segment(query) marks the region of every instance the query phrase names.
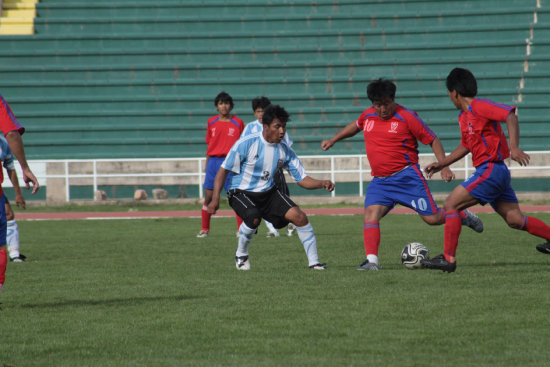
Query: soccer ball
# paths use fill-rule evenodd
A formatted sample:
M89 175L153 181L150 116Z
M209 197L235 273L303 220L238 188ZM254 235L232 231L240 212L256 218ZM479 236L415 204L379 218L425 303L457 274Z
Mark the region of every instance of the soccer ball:
M429 251L427 247L422 244L418 242L413 242L406 245L403 249L401 255L401 260L403 265L408 269L417 269L422 268L421 259L429 259Z

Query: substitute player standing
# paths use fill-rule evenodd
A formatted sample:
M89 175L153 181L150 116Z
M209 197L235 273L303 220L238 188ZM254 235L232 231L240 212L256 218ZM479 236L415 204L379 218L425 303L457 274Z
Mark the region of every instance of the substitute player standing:
M331 192L335 187L331 181L314 179L307 175L301 162L292 149L283 140L286 130L286 124L289 119L288 113L280 105L270 105L264 110L262 131L242 138L232 147L216 176L212 201L208 207L209 213L214 214L219 207L220 193L227 176L232 171L228 195L230 205L243 220L239 230L238 246L235 257L236 268L240 270L250 270L249 245L262 218L268 220L277 228L282 228L290 223L295 224L297 232L308 258L309 268L319 270L325 269L325 264L320 263L318 258L316 237L305 213L284 193L275 185L274 176L279 169L286 166L299 186L308 189L324 189Z
M216 97L214 101L218 114L210 118L207 123L207 133L205 141L208 145L206 155L206 172L204 184L205 194L204 203L201 212L201 229L197 236L199 238L204 238L208 236L210 229L211 214L207 210L208 205L212 199L212 191L214 187L214 179L218 170L232 146L239 138L245 127L244 123L240 118L230 114L234 106L232 97L227 92L221 92ZM237 226L240 226L242 221L237 215Z
M367 157L369 161L373 178L366 191L363 234L366 259L356 270L380 270L378 255L380 240L380 231L379 222L397 203L415 210L425 222L431 225L442 225L445 221L445 216L434 201L426 181L418 164L418 141L426 145L430 145L438 161L445 159L445 152L439 139L415 112L395 103L396 85L387 79L379 79L367 85L367 94L373 105L363 112L356 121L351 123L330 139L322 141L321 148L326 151L338 141L355 135L363 130ZM463 223L478 232L483 231L483 224L478 217L466 211L460 214ZM443 181L451 181L455 176L448 167L442 171Z
M550 227L537 218L523 215L520 209L515 193L510 184L511 178L509 170L503 160L510 157L524 167L529 164L530 156L519 148L519 127L515 107L497 103L487 99L476 98L477 92L477 82L473 74L468 69L456 68L449 73L446 82L449 98L460 112L458 118L461 135L461 144L447 157L425 167L426 174L430 176L462 158L471 152L476 171L460 185L455 188L445 200L444 207L447 214L444 235L444 252L430 260L420 261L425 267L454 273L456 266L456 251L461 230L457 212L479 203L483 205L490 203L493 208L506 222L512 228L522 230L547 240L545 244L538 245L537 249L544 253L550 253ZM506 122L510 144L509 148L500 122Z

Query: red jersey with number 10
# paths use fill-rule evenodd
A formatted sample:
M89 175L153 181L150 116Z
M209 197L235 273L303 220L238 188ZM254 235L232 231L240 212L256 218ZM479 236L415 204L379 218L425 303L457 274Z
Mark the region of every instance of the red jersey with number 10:
M379 177L389 176L401 170L409 165L418 163L418 140L426 145L431 144L436 137L432 130L426 125L414 111L408 110L402 106L398 105L394 114L390 119L386 120L381 119L376 113L374 107L367 108L356 121L356 126L364 132L366 153L371 167L371 172L372 176Z
M209 156L225 157L233 145L239 138L245 127L244 122L239 118L235 116L232 116L229 121L220 121L218 115L209 118L208 123L207 133L205 141L208 145L206 155Z
M461 111L458 118L461 132L461 144L472 153L473 165L476 167L486 162L496 162L504 160L510 156L510 152L505 135L500 125L501 122L505 121L508 115L516 109L515 107L497 103L491 100L475 98L470 105L468 111Z

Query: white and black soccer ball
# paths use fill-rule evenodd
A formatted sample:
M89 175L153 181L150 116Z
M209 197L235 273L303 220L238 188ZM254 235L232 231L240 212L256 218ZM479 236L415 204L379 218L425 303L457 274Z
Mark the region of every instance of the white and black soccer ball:
M413 242L406 245L403 249L401 255L401 260L403 265L408 269L417 269L422 268L421 259L429 259L429 251L427 247L422 244L418 242Z

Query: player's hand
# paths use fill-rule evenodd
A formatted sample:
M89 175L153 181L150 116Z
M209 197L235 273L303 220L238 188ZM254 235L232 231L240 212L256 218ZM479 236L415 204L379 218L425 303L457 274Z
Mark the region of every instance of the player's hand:
M455 177L456 177L454 173L449 167L446 167L441 170L441 178L442 178L444 182L449 182L455 179Z
M26 209L26 203L24 197L21 195L16 195L16 197L15 202L17 206L23 208L21 209Z
M511 151L511 158L522 166L526 166L529 164L530 160L530 156L522 150L518 148L512 148Z
M324 139L326 140L322 140L321 145L322 150L326 151L327 150L331 148L334 144L330 139Z
M434 162L434 163L429 164L424 170L428 178L430 178L436 173L443 169L442 168L438 162Z
M219 200L215 200L213 199L210 203L207 208L207 212L210 214L216 214L216 212L219 208Z
M28 167L23 169L22 174L23 172L23 179L25 183L26 188L30 190L30 184L31 182L33 187L32 190L32 194L35 194L39 189L39 185L38 181L35 176L29 168Z
M332 192L334 190L335 186L335 184L329 180L324 180L323 183L323 189L328 190L326 191Z

